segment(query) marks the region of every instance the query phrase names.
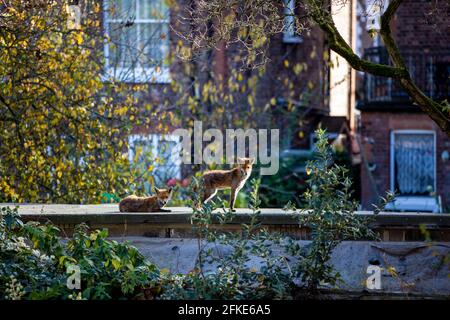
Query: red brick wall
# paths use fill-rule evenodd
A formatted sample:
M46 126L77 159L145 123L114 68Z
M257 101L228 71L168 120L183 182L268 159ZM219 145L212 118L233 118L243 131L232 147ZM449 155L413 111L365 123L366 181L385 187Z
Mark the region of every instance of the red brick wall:
M450 15L450 3L446 1L412 0L406 0L400 6L393 21L392 28L398 44L400 48L404 46L427 47L434 49L449 47L450 42L450 33L448 30Z
M292 146L299 147L309 147L309 134L317 121L315 113L328 113L328 107L326 99L328 87L328 68L324 60L324 52L328 50L324 36L318 27L312 27L301 35L303 41L298 44L287 44L282 41L282 34L277 35L270 39L270 43L267 53L269 61L265 66L266 73L257 81L255 106L264 106L273 98L282 98L289 100L302 101L304 110L311 109L302 119L296 115L298 131L303 131L301 138L297 133ZM175 56L170 68L171 77L177 82L189 87L192 80L185 72L187 64L194 70L193 75L199 84L203 84L211 78L218 83L226 83L227 77L231 76L231 70L242 67L242 60L235 61L236 56L242 56L242 48L235 44L225 46L221 45L219 50L214 50L209 62L205 54L193 63L182 62ZM171 93L171 86L167 84L152 84L149 88L146 96L141 100L154 105L158 105L168 101L173 105L177 96ZM173 29L180 33L190 33L190 24L182 23L179 17L188 16L186 12L187 0L177 0L175 6L171 8L171 22ZM177 43L182 39L171 29L170 34L171 52L175 53ZM240 100L235 98L235 104L243 110L248 109L247 96L245 93ZM266 111L268 121L274 119L280 115L273 108ZM259 70L248 69L243 71L244 79L259 73ZM300 74L296 74L293 70L295 65L300 63L304 65ZM281 122L288 122L287 116L283 116L280 123L275 124L281 131L285 127ZM150 126L146 128L139 128L141 132L156 130ZM178 111L183 114L183 105ZM266 123L261 123L262 126L269 127ZM281 138L285 135L282 131ZM290 79L286 83L284 79ZM287 66L285 60L289 62ZM291 89L288 85L292 85Z
M437 168L436 172L437 184L437 193L442 197L444 208L449 209L450 203L450 160L444 162L441 156L444 151L450 152L450 138L443 133L431 119L427 115L418 113L411 113L373 112L363 111L361 114L361 133L362 139L373 139L372 154L368 156L368 160L376 164L376 168L372 173L373 179L378 188L378 192L382 195L390 188L390 135L393 130L417 129L418 130L434 130L436 133L436 160ZM365 209L371 209L371 203L378 201L367 171L363 165L361 168L362 204Z

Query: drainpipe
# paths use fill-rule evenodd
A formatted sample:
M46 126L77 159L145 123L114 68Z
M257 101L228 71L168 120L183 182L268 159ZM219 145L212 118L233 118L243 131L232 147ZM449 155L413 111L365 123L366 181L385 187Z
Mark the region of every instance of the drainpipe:
M355 135L358 144L361 151L361 160L368 175L370 184L372 191L375 195L376 198L378 199L380 195L378 186L369 167L368 163L365 157L365 151L360 139L360 135Z

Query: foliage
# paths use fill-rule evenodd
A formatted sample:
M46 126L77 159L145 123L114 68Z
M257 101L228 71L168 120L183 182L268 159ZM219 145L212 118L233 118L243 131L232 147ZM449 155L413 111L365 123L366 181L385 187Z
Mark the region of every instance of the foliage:
M280 169L276 175L267 176L263 176L261 180L262 181L260 194L262 201L264 207L272 207L279 208L285 206L287 202L292 202L299 208L304 208L307 204L302 196L307 187L307 182L306 165L313 157L313 150L311 154L280 156ZM352 183L350 190L352 199L359 200L359 197L355 193L359 188L355 183L354 177L359 173L354 172L348 152L339 147L332 146L331 160L337 165L341 167L350 168L346 173L346 175Z
M293 283L287 268L287 263L283 255L275 256L272 251L275 244L281 244L282 240L278 235L270 233L261 227L260 218L259 180L253 179L250 200L250 207L252 211L250 223L242 225L240 232L217 231L210 226L217 219L220 224L231 223L236 215L227 208L224 201L218 206L214 204L206 204L199 207L194 205L200 200L196 198L199 192L193 192L193 207L192 222L198 234L198 241L199 257L197 267L186 276L176 275L169 276L163 285L163 291L162 298L177 299L284 299L292 297ZM250 262L260 261L260 267L251 267ZM213 214L213 210L219 208L218 212Z
M263 207L273 207L278 208L282 207L287 203L291 201L295 202L297 206L302 206L300 195L305 191L306 182L305 184L306 175L297 168L306 162L306 160L302 158L294 157L296 158L280 158L280 166L277 175L265 176L262 177L261 196Z
M111 240L107 240L107 230L98 230L88 233L85 225L78 226L72 238L66 242L58 236L61 230L50 224L42 225L35 222L23 223L17 213L17 208L13 209L2 207L0 219L0 299L69 299L75 297L82 299L105 299L132 298L138 296L143 288L152 287L159 274L158 269L152 264L146 261L143 255L139 253L137 249L125 243L121 243ZM67 268L74 265L80 267L81 275L81 290L75 293L67 288Z
M42 225L35 222L22 223L15 209L3 208L0 223L0 290L2 299L103 299L136 298L149 289L152 293L151 298L168 299L290 299L295 297L300 285L312 294L322 284L335 285L340 278L329 263L332 251L340 241L352 239L372 239L376 236L368 227L368 221L355 215L356 203L351 200L351 182L344 167L332 163L331 150L323 130L318 130L317 159L307 163L308 187L303 196L308 208L294 211L300 225L311 229L311 243L303 248L298 241L270 232L261 225L260 194L260 180L252 179L248 205L252 211L250 223L241 225L239 232L222 230L212 227L215 222L225 226L236 222L237 214L230 211L226 202L217 197L215 202L200 205L201 186L194 177L186 193L193 211L191 218L193 227L197 234L198 258L196 267L186 275L160 271L132 246L107 239L107 230L98 230L88 233L85 225L76 226L73 237L64 242L58 235L61 230L50 224ZM81 269L81 291L73 292L66 287L67 268L75 265ZM296 208L289 204L290 209Z
M0 148L0 202L28 202L97 203L104 201L103 194L116 194L121 196L129 191L152 171L151 167L130 166L127 152L128 146L127 137L133 126L150 124L149 114L165 118L149 104L138 109L139 97L146 91L147 85L129 85L105 77L104 72L103 44L111 40L103 34L99 18L102 5L94 1L87 1L83 10L83 22L79 29L72 29L68 27L67 0L45 1L40 0L24 1L7 0L2 2L0 10L0 133L2 141Z
M379 20L379 30L375 30L372 25L368 31L372 37L378 32L389 55L390 64L385 64L374 62L359 56L345 40L345 35L341 34L337 27L333 18L333 12L343 7L353 5L350 1L307 0L295 2L285 1L283 5L276 5L277 1L264 1L259 0L243 1L236 0L230 1L211 0L200 1L198 6L188 8L188 14L182 18L188 20L194 27L194 32L182 35L191 43L194 52L190 52L189 57L199 55L198 51L207 48L215 48L237 43L240 47L243 54L239 62L246 67L253 67L265 64L268 60L270 40L285 32L293 33L298 35L315 27L319 27L327 39L328 47L346 60L353 69L378 76L388 77L397 80L406 93L446 134L450 136L450 117L448 102L434 100L430 97L415 83L413 70L406 64L392 31L392 20L403 1L395 0L387 2L374 0L366 4L368 21ZM445 1L437 1L432 4L424 3L419 9L431 16L440 17L436 12L446 12L449 3ZM442 30L446 27L445 19L427 19L432 28L427 24L423 30ZM282 14L283 10L292 18L288 24L283 23L284 18ZM373 15L372 8L380 8L381 13ZM297 7L293 11L288 4L293 4ZM330 64L336 63L328 60Z
M301 255L298 265L293 269L310 292L316 290L321 283L335 286L340 279L340 275L334 271L329 262L333 250L340 241L344 240L367 239L373 239L377 236L368 226L368 220L355 214L358 204L352 199L351 182L347 175L348 169L332 162L332 150L327 141L326 132L320 128L316 132L318 140L316 146L316 159L308 163L306 170L310 177L307 181L308 187L303 196L306 204L305 209L296 210L295 206L291 204L287 205L286 209L294 209L300 225L310 229L312 241L305 253L298 244L292 243L288 248L292 255Z

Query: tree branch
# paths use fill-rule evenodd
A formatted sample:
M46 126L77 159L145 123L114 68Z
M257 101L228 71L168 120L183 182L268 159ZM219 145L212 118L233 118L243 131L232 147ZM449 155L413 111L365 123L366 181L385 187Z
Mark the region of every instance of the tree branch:
M400 77L399 82L403 88L420 108L432 118L447 135L450 135L450 115L446 115L444 109L443 105L426 96L420 88L415 84L408 71L404 76ZM391 32L390 23L393 17L403 0L392 0L389 4L387 9L381 17L381 25L380 34L381 36L387 51L395 67L407 70L404 60Z
M345 59L356 70L370 73L374 75L395 78L399 78L409 74L405 68L394 67L386 65L374 63L359 57L352 49L343 38L337 29L329 9L324 9L326 5L324 0L309 0L308 3L309 4L310 16L314 22L318 24L321 29L326 33L328 41L328 46L334 51Z
M435 101L425 95L412 79L408 71L401 54L391 33L390 22L401 4L403 0L392 0L381 18L381 26L380 33L389 55L393 63L393 66L373 63L359 57L346 42L340 34L335 25L327 1L323 0L308 0L307 3L309 7L309 17L326 33L329 43L329 48L341 56L356 70L366 72L376 76L381 76L393 78L398 80L403 88L413 100L446 134L450 136L450 114L445 111L445 105Z

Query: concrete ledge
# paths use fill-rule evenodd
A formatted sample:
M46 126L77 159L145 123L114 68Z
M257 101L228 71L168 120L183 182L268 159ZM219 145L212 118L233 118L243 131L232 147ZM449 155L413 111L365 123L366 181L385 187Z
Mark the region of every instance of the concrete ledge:
M334 250L330 262L341 275L344 282L339 284L339 290L343 290L335 295L340 299L347 297L380 299L387 298L430 298L449 299L450 295L449 266L443 262L450 251L450 243L440 243L426 244L422 242L378 242L356 241L342 241ZM187 274L198 265L198 243L196 239L177 239L134 237L119 238L114 239L120 241L126 240L138 248L142 254L161 268L167 268L173 273ZM364 286L369 275L366 269L372 261L377 261L381 269L381 286L379 290L369 290ZM288 258L286 263L292 267L297 261L295 257L289 256L280 247L273 245L271 248L273 256L284 256ZM232 253L229 248L221 244L215 244L212 251L222 257ZM257 269L261 267L261 262L259 258L251 256L246 265L249 269L253 267ZM206 271L213 271L218 267L215 264L205 267ZM307 246L310 241L297 241L300 246ZM397 271L395 275L389 272L390 267Z
M70 234L74 226L83 222L94 228L108 228L113 235L151 236L162 237L186 237L193 236L190 218L192 209L184 207L170 207L171 213L119 213L117 204L85 205L33 204L19 204L19 213L24 221L36 221L45 222L49 221L61 227L65 233ZM372 227L378 230L383 239L387 241L406 241L421 240L420 226L424 225L436 240L445 241L450 241L450 214L422 213L383 212L376 215L368 211L359 211L357 215L373 218ZM270 230L285 233L300 239L308 239L308 229L300 228L293 214L277 208L262 208L261 213L261 224ZM226 230L238 230L240 224L250 222L251 209L237 209L235 219L225 226L217 223L215 227ZM8 206L13 207L18 204L0 204L0 207Z

